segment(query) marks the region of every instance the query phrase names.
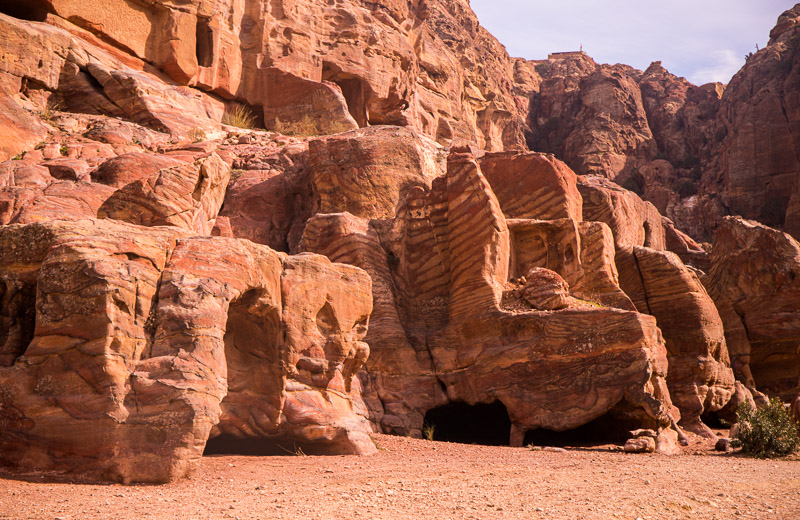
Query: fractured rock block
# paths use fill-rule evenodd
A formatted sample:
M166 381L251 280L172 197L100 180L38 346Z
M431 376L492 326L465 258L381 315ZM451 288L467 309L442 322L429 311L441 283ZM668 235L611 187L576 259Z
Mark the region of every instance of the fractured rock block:
M735 217L726 217L720 225L715 236L710 268L705 282L709 292L726 312L722 313L727 335L737 334L735 355L732 351L734 367L742 374L745 385L751 387L747 372L752 372L753 381L758 388L780 394L788 399L794 396L800 387L800 357L797 350L800 327L800 314L797 310L800 299L800 244L789 235L755 222Z
M118 190L104 202L96 214L100 218L108 218L148 226L158 226L171 225L190 230L202 235L210 235L216 218L222 203L230 176L230 167L214 153L189 164L183 164L161 170L151 176L133 182Z

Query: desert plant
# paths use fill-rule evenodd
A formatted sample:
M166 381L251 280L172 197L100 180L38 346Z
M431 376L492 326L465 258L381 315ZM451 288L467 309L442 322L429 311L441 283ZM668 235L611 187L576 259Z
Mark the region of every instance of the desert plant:
M425 423L427 424L423 424L422 431L423 437L427 440L431 441L434 440L435 432L435 425Z
M309 114L305 114L302 118L294 122L288 121L283 121L277 118L274 121L272 130L283 135L298 136L314 136L322 134L334 134L343 132L348 130L347 126L340 121L329 121L327 125L323 128L318 120L313 119Z
M25 151L23 151L12 157L12 160L22 160L25 156L27 152Z
M55 99L51 96L47 101L43 109L39 113L40 117L44 120L51 122L55 116L55 112L63 111L64 107L62 102Z
M222 119L223 124L245 129L254 129L256 124L256 118L248 106L236 103L230 106L228 110L223 114Z
M68 150L67 146L62 144L59 149L61 155L64 156L68 155Z
M760 458L782 456L794 453L800 446L800 432L797 425L792 420L784 405L780 399L772 398L768 404L756 410L752 409L748 403L744 402L740 404L737 410L737 420L739 428L736 438L741 442L742 452Z
M187 132L187 137L193 142L199 142L205 139L205 132L201 129L197 127L191 127Z
M318 135L320 131L317 121L313 120L307 113L301 119L293 122L289 121L281 121L280 119L276 118L273 126L275 131L283 135L302 136L307 136Z

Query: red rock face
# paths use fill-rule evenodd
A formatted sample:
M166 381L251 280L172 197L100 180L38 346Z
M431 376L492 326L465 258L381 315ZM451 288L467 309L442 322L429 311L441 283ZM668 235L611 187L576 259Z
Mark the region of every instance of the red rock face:
M526 431L538 428L569 429L606 413L631 413L641 423L660 428L670 423L671 404L664 379L666 353L653 319L628 311L582 307L566 294L567 286L558 274L536 266L528 273L550 273L540 282L555 281L559 292L557 306L546 298L545 307L563 310L544 312L531 307L506 306L505 286L516 247L512 230L544 221L516 220L510 229L499 203L476 161L468 154L451 153L446 175L436 178L429 188L419 186L409 190L392 228L345 213L318 215L309 221L301 246L365 268L374 280L374 310L368 337L372 350L363 387L371 389L379 398L363 395L371 417L383 431L419 434L426 411L449 402L486 403L499 399L507 410L512 424L511 443L521 444ZM531 297L541 309L540 287L532 274L520 300ZM544 254L551 243L527 243L525 259ZM549 192L564 197L566 184L551 178ZM565 262L553 267L577 278L576 263ZM545 372L565 377L557 390L542 377ZM579 397L587 384L596 389L590 401ZM507 362L516 368L508 372L498 369ZM578 322L592 322L591 328L577 327ZM508 189L498 177L499 190ZM551 207L543 200L541 212Z
M800 119L800 105L797 101L798 96L800 67L800 29L795 22L800 16L800 7L796 7L782 15L771 35L769 45L752 56L730 82L721 103L719 121L727 136L720 150L721 165L718 176L708 180L721 184L717 190L731 214L757 220L770 226L785 227L786 231L799 238L800 167L797 152L800 147L796 128Z
M286 133L327 134L369 125L384 124L408 126L442 143L469 142L491 150L522 146L522 123L511 80L515 65L501 45L479 25L467 2L447 0L430 3L383 2L376 4L279 1L270 3L229 0L136 6L117 1L101 7L68 0L50 0L45 4L52 24L60 25L88 40L110 42L110 49L126 49L126 67L109 68L100 64L68 63L63 78L70 102L108 115L135 114L135 120L172 132L185 132L194 125L205 130L204 117L220 121L224 108L207 97L199 102L185 97L190 89L174 88L157 93L143 73L145 62L155 65L179 85L238 99L254 107L266 126ZM91 89L93 81L102 84L102 94ZM25 139L39 140L32 128ZM191 105L189 112L174 109Z
M800 245L789 235L751 221L727 216L718 230L715 240L708 277L705 283L720 308L725 325L725 329L736 349L731 351L737 378L750 385L789 397L797 393L800 358L797 352L798 304L800 277Z
M363 339L371 309L370 282L364 271L313 255L292 258L239 239L192 237L177 227L148 228L109 221L88 220L5 227L1 232L3 307L0 381L3 428L0 438L0 455L5 462L24 467L76 471L121 481L165 482L190 474L210 434L228 433L238 437L283 438L321 450L338 453L374 453L365 421L354 414L349 393L352 379L369 354ZM22 272L12 266L25 264Z
M374 3L217 0L213 2L87 5L73 0L49 0L30 23L0 14L0 145L0 460L9 465L87 473L111 480L165 482L189 474L209 442L288 443L310 453L371 453L370 430L419 436L427 413L457 403L502 406L512 427L503 440L520 446L531 429L567 430L607 417L622 429L653 428L658 442L642 441L645 450L670 451L680 425L708 435L700 417L711 412L727 418L738 402L764 402L760 388L787 396L798 392L796 313L798 245L788 234L723 215L736 211L792 231L800 213L794 139L798 8L782 15L767 48L755 54L729 86L693 86L655 63L646 70L596 64L583 53L557 53L537 62L514 59L478 23L464 0ZM234 102L249 106L258 130L231 127ZM718 229L714 245L698 244Z
M798 191L797 132L797 80L800 7L784 12L771 34L769 45L752 56L727 86L709 84L697 87L667 72L658 61L642 72L623 66L597 65L583 53L555 53L547 60L530 63L541 78L540 86L531 93L528 144L535 150L555 153L578 173L602 175L636 191L683 230L698 239L709 240L725 214L741 215L796 234L800 232L800 196Z

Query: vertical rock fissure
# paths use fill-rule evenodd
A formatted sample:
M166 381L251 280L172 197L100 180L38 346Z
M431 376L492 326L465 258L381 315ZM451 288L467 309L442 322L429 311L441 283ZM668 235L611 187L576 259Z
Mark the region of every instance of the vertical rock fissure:
M644 299L647 306L646 314L652 315L650 308L647 286L640 266L638 258L634 250L632 250L631 253L633 257L636 268L636 273L641 281Z

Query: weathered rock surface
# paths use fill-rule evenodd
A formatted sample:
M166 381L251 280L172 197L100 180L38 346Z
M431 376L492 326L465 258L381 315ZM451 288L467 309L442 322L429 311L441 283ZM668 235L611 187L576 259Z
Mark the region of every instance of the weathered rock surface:
M656 317L667 347L669 368L667 380L673 402L681 411L681 425L697 434L714 435L700 420L701 414L720 410L729 402L734 389L734 375L731 369L722 321L713 302L696 275L690 270L672 253L636 246L633 252L644 289L641 299L646 303L646 309L639 309Z
M579 222L582 220L581 196L578 191L576 175L565 164L551 156L533 153L505 152L487 154L480 158L481 169L496 196L505 216L511 219L529 219L552 220L563 218L569 218Z
M108 218L148 226L176 226L204 235L210 235L223 200L230 177L230 168L215 153L192 163L166 168L148 177L131 183L118 190L104 202L96 215L100 218Z
M652 204L602 178L586 176L579 178L578 186L583 196L583 218L605 222L613 230L616 248L615 261L619 274L619 284L639 311L656 317L667 346L670 368L667 379L674 404L681 410L682 425L698 434L713 435L699 420L703 413L721 410L729 401L733 390L734 379L722 322L718 311L696 274L673 253L665 250L668 245L689 260L702 260L705 254L694 241L678 233L669 221L662 218Z
M722 216L737 211L791 231L800 209L794 148L799 6L782 15L767 48L754 55L730 85L693 86L654 63L644 73L623 65L598 65L583 53L556 53L541 61L514 60L478 23L464 0L399 3L247 1L82 4L73 0L51 0L0 9L31 21L0 15L0 422L0 460L11 465L85 472L122 481L167 481L188 474L208 443L277 442L324 454L374 452L368 431L419 435L426 417L480 404L502 410L511 426L500 441L521 445L530 430L568 430L598 420L621 430L652 428L645 451L679 452L677 421L697 433L709 434L699 417L710 412L726 418L739 402L764 402L760 388L789 397L800 388L796 319L800 247L790 236L764 226ZM262 132L227 126L238 103L249 105ZM704 241L719 227L713 251ZM523 152L523 135L536 152Z
M637 83L640 72L623 65L598 65L583 52L550 54L550 59L534 62L543 79L539 91L532 96L529 120L530 131L528 142L531 149L554 153L580 175L589 174L601 175L613 180L621 176L626 176L636 167L648 162L657 154L657 147L648 123L640 89Z
M437 145L403 128L387 127L373 127L326 138L309 141L309 166L312 171L312 181L315 194L319 200L313 213L330 213L346 211L358 217L371 218L393 218L402 195L414 186L429 187L432 180L443 173L445 156Z
M114 116L124 115L157 128L182 133L195 126L205 130L209 119L220 121L225 107L205 92L238 99L263 111L263 121L270 129L309 134L330 133L377 124L406 125L442 143L465 141L492 150L523 146L521 107L514 93L537 81L533 77L514 87L515 62L498 42L479 25L467 2L446 0L426 4L387 2L372 5L349 1L342 3L242 2L238 0L207 2L84 5L72 0L52 0L28 9L28 17L68 29L74 36L118 55L129 67L108 68L102 64L77 62L65 51L58 70L48 72L54 81L43 82L48 90L63 89L75 106ZM162 71L174 84L156 89L151 76L140 73L151 64ZM59 34L61 48L70 48L66 33ZM17 45L23 38L14 36L5 45ZM90 88L96 80L102 87L102 93ZM31 31L35 24L21 24Z
M716 233L709 272L705 283L720 308L727 311L721 313L727 336L731 337L731 356L738 378L748 386L754 385L759 389L780 394L788 398L796 394L800 381L800 357L797 352L800 315L797 311L800 297L800 244L789 235L754 222L726 216Z
M367 424L353 413L349 391L352 378L369 354L363 338L371 308L369 277L356 267L337 265L318 255L290 257L239 239L193 238L177 227L148 228L104 220L88 220L3 227L0 231L3 314L0 380L0 456L6 463L29 468L78 471L116 480L162 482L186 476L200 457L209 434L229 433L238 437L287 438L299 444L339 453L367 453L376 450L367 436Z
M722 99L719 115L721 131L727 134L719 152L720 166L716 175L704 181L708 184L718 183L716 190L731 214L757 220L769 226L782 227L796 238L800 237L800 172L798 130L800 119L800 103L796 102L800 94L800 26L796 23L800 16L800 4L782 14L771 33L768 46L753 55L730 82Z
M538 428L567 430L609 412L635 418L637 424L663 428L670 424L671 403L664 378L666 353L653 319L630 311L572 307L554 312L506 310L500 307L512 249L508 227L498 201L471 154L451 154L446 175L436 178L429 189L419 186L410 190L398 213L394 229L344 213L316 216L309 223L301 243L305 248L363 267L374 278L374 312L369 335L372 354L367 364L365 388L373 388L380 400L365 400L372 418L383 431L419 434L425 412L452 402L490 403L498 399L507 410L512 426L510 442L521 445L526 431ZM561 384L551 385L553 375L557 373ZM589 396L583 392L588 384L593 389ZM577 325L592 320L591 328Z
M147 178L161 170L180 165L180 161L167 156L133 152L112 158L105 162L92 173L92 181L114 187L119 188L141 179Z

